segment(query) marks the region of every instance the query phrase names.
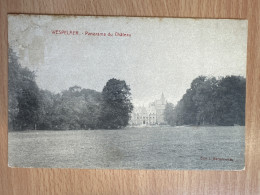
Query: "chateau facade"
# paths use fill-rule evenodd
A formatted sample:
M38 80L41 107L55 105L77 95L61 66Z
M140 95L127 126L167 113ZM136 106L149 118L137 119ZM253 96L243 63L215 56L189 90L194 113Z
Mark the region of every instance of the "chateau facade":
M130 125L134 126L149 125L164 124L166 123L164 119L164 112L167 102L165 98L163 92L159 100L156 100L148 105L148 107L143 107L145 106L133 108L134 109L131 115L131 119L129 123Z

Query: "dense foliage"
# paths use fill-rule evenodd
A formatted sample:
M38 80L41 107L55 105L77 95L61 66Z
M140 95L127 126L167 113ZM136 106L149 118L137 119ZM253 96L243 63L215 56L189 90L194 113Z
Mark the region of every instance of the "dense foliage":
M209 78L202 76L200 76L193 80L190 87L183 96L181 100L177 104L173 109L173 105L167 105L165 112L165 120L171 125L221 125L225 126L234 125L245 125L245 105L246 85L246 81L244 77L238 76L228 76L217 79L214 77Z
M123 81L115 79L110 79L107 83L105 87L103 89L102 94L103 100L101 112L101 122L100 126L103 128L108 129L117 129L123 127L127 125L130 118L130 113L132 112L133 108L130 97L131 95L129 86L127 85L125 81Z
M9 65L8 70L9 74L8 81L8 119L9 129L34 129L36 124L38 120L38 114L40 107L39 96L40 98L40 92L38 87L35 81L35 76L34 72L32 72L27 68L22 68L18 61L18 60L13 51L9 48L9 60L8 58Z
M41 110L39 120L39 124L38 129L51 129L55 130L78 129L94 129L98 128L98 121L100 113L100 102L102 101L101 97L101 93L96 91L87 89L83 89L77 86L68 88L70 89L65 90L59 94L53 94L48 91L41 91Z
M9 118L9 130L29 130L33 129L46 130L91 129L117 129L125 127L128 123L133 107L130 96L131 97L130 88L125 81L114 79L109 80L101 93L94 90L86 89L76 86L71 87L67 90L62 91L61 93L55 94L49 91L39 89L35 81L35 74L28 69L21 67L15 54L10 48L9 50L9 75L8 82L9 104L8 116Z

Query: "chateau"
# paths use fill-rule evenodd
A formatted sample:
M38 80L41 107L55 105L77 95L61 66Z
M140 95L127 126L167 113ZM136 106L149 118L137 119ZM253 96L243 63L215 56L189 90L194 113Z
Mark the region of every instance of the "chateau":
M148 107L143 107L145 106L133 108L134 109L131 115L131 119L129 123L130 125L135 126L144 125L148 125L165 124L164 116L164 112L167 101L166 100L163 93L162 92L161 98L158 100L156 100L148 105Z

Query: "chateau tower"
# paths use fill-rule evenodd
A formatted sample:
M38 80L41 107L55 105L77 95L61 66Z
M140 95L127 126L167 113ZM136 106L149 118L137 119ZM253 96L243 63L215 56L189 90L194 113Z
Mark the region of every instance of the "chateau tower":
M156 112L156 120L157 124L163 124L165 123L164 116L164 112L166 105L166 100L163 93L162 94L160 100L156 100L155 102Z
M161 102L162 104L166 104L166 100L164 96L164 95L163 91L161 97Z

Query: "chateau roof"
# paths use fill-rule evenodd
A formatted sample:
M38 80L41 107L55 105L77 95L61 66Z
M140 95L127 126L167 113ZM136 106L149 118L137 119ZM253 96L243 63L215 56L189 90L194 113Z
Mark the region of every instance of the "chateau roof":
M162 92L161 97L159 100L155 100L155 101L150 103L148 107L142 106L135 107L133 113L136 113L144 115L156 113L158 107L159 109L161 105L165 105L166 104L166 100L164 96L164 92L163 94Z

